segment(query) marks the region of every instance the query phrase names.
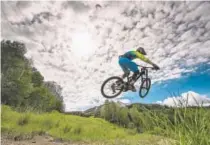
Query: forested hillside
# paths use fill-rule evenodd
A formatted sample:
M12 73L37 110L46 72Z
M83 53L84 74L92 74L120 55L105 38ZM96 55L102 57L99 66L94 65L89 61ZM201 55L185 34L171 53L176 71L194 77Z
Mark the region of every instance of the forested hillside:
M15 42L2 40L1 43L1 96L1 100L2 104L10 105L11 106L20 109L33 108L31 109L44 112L47 111L56 110L61 111L63 110L62 99L60 92L55 88L59 88L57 84L50 82L44 82L44 78L37 69L33 67L32 61L27 59L24 55L26 52L26 48L24 44L19 42L13 41Z

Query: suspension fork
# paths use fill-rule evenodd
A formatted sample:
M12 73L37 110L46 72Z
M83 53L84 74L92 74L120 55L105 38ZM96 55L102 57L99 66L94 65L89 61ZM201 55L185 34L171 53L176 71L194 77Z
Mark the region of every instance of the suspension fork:
M140 77L141 75L141 81L143 82L144 79L148 78L148 70L144 68L143 69L142 67L141 72L139 76ZM145 75L145 77L142 76Z

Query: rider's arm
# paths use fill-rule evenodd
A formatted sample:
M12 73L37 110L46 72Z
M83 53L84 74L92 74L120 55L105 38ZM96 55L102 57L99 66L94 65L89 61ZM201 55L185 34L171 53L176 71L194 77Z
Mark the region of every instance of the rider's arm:
M147 58L142 54L136 51L134 53L136 54L137 58L141 59L143 61L152 65L155 64Z

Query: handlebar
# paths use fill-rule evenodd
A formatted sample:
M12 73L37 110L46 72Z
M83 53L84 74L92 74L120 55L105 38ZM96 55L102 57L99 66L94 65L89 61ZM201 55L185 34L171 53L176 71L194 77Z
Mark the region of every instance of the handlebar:
M140 65L136 65L139 67L143 67L141 68L147 69L158 70L158 69L153 68L155 67L148 67Z
M148 67L140 65L136 65L140 67L147 68L154 69L154 67Z

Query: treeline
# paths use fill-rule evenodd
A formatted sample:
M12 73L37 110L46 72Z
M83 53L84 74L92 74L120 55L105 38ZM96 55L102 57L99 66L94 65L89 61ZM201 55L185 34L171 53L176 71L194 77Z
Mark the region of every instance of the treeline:
M151 122L151 116L159 115L157 116L161 117L159 116L164 116L170 118L170 112L173 111L166 106L155 105L135 104L126 107L122 106L118 103L106 100L104 105L100 108L98 112L94 112L95 117L98 117L103 118L108 121L113 123L117 124L122 127L134 129L139 133L153 129L154 125L154 122Z
M127 128L134 129L139 133L146 131L151 130L155 127L155 123L150 120L154 120L150 117L163 117L169 119L170 122L174 122L173 117L175 109L169 107L156 104L138 104L140 103L129 105L130 106L125 106L119 103L107 100L106 100L104 104L100 106L92 108L89 109L83 112L78 111L72 112L66 112L66 114L79 115L77 116L88 117L93 116L98 118L102 118L110 122L118 125L122 127Z
M1 103L4 104L9 105L13 107L21 109L22 108L32 108L33 110L42 111L44 112L54 110L63 111L63 105L61 93L61 88L54 82L44 82L44 78L37 69L32 66L32 61L27 59L24 55L26 52L26 48L24 44L16 41L2 40L1 43Z

